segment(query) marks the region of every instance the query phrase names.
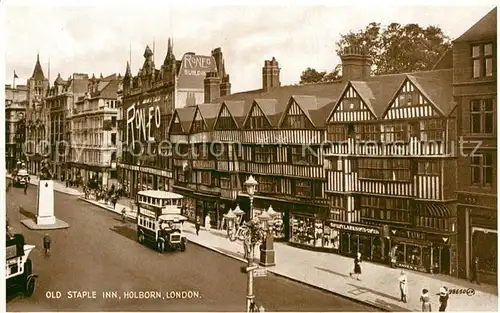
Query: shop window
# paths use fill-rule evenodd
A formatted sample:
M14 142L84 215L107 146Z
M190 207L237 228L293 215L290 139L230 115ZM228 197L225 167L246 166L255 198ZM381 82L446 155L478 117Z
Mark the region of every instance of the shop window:
M323 243L323 222L320 220L315 220L314 218L298 216L294 216L291 218L292 222L292 234L290 239L292 242L312 246L321 247Z

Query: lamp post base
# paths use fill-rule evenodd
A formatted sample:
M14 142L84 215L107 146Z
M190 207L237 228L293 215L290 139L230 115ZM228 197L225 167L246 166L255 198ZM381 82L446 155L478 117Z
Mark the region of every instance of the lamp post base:
M275 251L273 250L261 250L260 253L260 260L259 265L266 267L273 266L275 266L276 265L275 260Z

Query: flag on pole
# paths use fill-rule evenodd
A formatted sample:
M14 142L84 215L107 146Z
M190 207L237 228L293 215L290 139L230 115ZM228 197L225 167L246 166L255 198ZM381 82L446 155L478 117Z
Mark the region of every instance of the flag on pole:
M19 77L16 73L14 69L14 78L19 78Z

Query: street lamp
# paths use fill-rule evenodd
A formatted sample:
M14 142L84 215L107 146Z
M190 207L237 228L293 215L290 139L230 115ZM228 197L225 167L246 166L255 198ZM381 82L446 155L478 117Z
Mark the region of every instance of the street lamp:
M254 305L254 300L255 296L253 292L253 271L259 267L254 264L254 246L262 242L265 237L265 234L260 222L257 218L244 223L236 232L235 229L235 223L237 219L237 215L231 210L223 216L227 219L228 227L227 233L230 241L234 241L239 240L243 241L244 247L247 252L246 256L247 260L247 267L242 268L242 271L247 273L247 284L246 307L246 312L250 312L250 310Z
M275 265L274 237L273 228L274 218L277 214L273 209L271 205L267 211L263 211L259 218L266 233L265 239L263 243L260 248L260 260L259 264L266 267Z
M238 228L241 223L242 217L245 213L239 206L239 203L234 210L233 212L236 216L236 224Z
M250 176L244 183L245 186L247 190L247 192L250 197L249 220L250 219L251 220L254 218L253 213L253 198L255 191L256 187L258 184L258 182L254 179L252 175L250 175Z

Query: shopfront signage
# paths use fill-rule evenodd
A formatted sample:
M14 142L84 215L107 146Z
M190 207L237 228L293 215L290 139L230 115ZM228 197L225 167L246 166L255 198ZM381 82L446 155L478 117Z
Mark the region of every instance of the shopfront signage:
M428 271L424 268L417 266L409 264L403 263L396 263L396 266L402 268L418 271L422 272L426 272Z
M391 232L393 236L398 237L412 239L422 240L426 240L426 234L424 233L413 231L408 230L392 229Z
M331 222L330 225L331 228L335 228L335 229L351 231L364 233L369 234L378 235L380 234L380 230L375 228L370 228L363 226L354 225L350 224L342 224L334 222Z

